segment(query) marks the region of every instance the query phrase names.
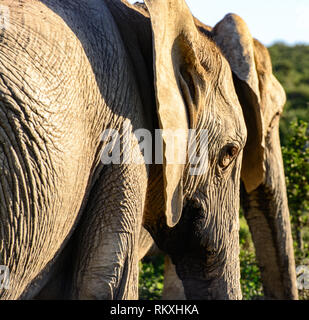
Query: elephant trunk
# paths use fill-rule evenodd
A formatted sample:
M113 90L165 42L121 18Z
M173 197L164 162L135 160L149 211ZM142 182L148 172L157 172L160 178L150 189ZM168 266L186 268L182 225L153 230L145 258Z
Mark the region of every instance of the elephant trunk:
M280 147L279 134L278 130L273 130L269 135L266 144L266 181L255 190L248 195L244 190L243 204L245 216L251 232L256 251L256 254L261 273L265 297L269 299L297 299L298 296L296 284L296 276L292 236L291 232L289 211L284 176L283 162Z
M72 294L74 299L93 300L134 300L138 298L138 253L140 229L146 189L146 169L144 165L113 165L105 168L101 177L94 186L83 216L76 231L77 246L74 264L74 275ZM123 181L132 186L129 190L123 187ZM117 207L114 203L121 203L121 208ZM137 184L136 177L141 178Z
M242 296L240 284L239 242L239 227L238 215L235 215L235 218L229 221L223 230L219 231L220 228L215 227L215 231L212 231L213 237L209 238L210 228L206 234L204 239L203 237L201 243L207 244L200 248L201 252L194 254L193 249L191 259L184 261L176 262L176 271L183 283L185 293L187 300L241 300Z
M225 267L222 275L218 275L206 280L197 278L186 278L183 280L183 284L186 298L189 300L242 300L242 295L240 286L239 267L239 260L234 258L234 261L228 262Z

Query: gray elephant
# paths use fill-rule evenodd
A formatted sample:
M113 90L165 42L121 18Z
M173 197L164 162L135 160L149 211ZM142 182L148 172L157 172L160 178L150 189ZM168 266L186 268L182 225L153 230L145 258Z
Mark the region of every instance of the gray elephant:
M252 236L261 273L264 291L265 299L297 299L296 275L288 205L287 200L284 172L279 135L279 122L285 101L285 94L281 86L273 75L271 60L267 49L258 41L253 39L245 22L237 15L229 14L211 30L213 38L230 64L233 74L235 88L243 110L248 132L248 139L245 147L241 175L242 184L241 193L242 205ZM166 256L165 267L165 278L163 299L184 299L183 289L170 259Z
M230 65L208 29L197 25L184 0L145 0L150 15L124 1L116 0L68 1L48 0L24 2L5 0L1 4L9 8L10 22L0 34L0 168L1 173L0 240L0 265L5 265L10 271L10 289L0 291L0 299L60 298L69 299L136 299L138 295L139 236L142 225L147 229L160 248L170 256L184 285L187 299L241 299L239 262L238 223L240 179L243 150L248 135L240 103L236 94ZM203 130L208 132L207 147L198 151L207 154L208 163L203 174L197 175L191 174L191 163L171 163L166 160L172 143L163 135L163 163L137 164L130 162L103 164L101 158L110 142L102 139L102 132L112 129L120 132L123 144L139 144L133 132L142 127L154 134L156 129L175 131L179 129L186 131L184 139L188 143L189 129L195 129L200 138Z

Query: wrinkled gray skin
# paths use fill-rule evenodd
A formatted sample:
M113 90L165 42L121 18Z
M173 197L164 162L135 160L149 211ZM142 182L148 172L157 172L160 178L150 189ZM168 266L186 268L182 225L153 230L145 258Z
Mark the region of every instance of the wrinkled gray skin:
M240 105L234 89L232 74L228 62L205 30L197 30L191 14L183 0L146 0L151 19L120 0L65 1L55 0L29 1L5 0L0 3L10 7L10 26L0 34L0 242L0 264L8 266L11 273L10 289L0 292L0 299L58 298L83 299L136 299L138 295L138 266L139 236L142 223L151 234L160 248L170 256L184 285L187 299L241 299L239 263L238 222L240 178L243 149L246 142L247 132ZM124 122L134 130L139 128L184 129L205 129L209 131L208 150L209 165L204 175L189 176L189 166L167 164L159 165L102 165L100 161L102 131L107 128L122 129ZM164 140L164 151L170 148L169 142Z
M262 279L265 299L297 299L298 295L297 290L294 257L283 165L279 135L279 121L285 100L285 96L282 88L272 74L272 68L269 54L266 48L251 36L247 26L238 16L230 14L215 26L211 32L215 40L230 63L233 73L235 88L242 106L248 131L248 137L244 153L242 168L242 186L241 191L242 207L252 235ZM163 299L184 299L184 291L171 260L166 256L165 263L165 273ZM148 238L142 234L148 232L142 229L141 244L141 248L148 247L143 240Z

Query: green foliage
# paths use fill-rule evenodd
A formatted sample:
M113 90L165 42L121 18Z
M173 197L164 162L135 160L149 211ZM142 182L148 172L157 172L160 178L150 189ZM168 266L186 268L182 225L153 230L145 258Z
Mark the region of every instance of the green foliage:
M253 300L260 299L263 295L263 290L260 276L260 272L257 264L256 259L254 252L249 251L241 249L240 252L240 258L241 280L241 285L243 297L244 300Z
M308 123L300 120L291 123L289 136L286 141L286 146L282 147L282 152L285 165L286 181L289 205L291 217L294 239L296 239L296 257L301 259L306 257L307 254L309 258L308 242L304 244L303 232L308 226L309 218L308 214L309 208L309 143L308 135L309 131Z
M259 269L256 260L255 253L251 236L247 223L243 215L242 210L240 210L240 229L239 233L240 249L240 258L241 280L241 287L244 300L249 300L258 299L263 296L263 292Z
M289 136L289 125L292 121L301 120L309 122L309 45L303 45L289 46L282 43L278 43L268 48L271 56L273 67L273 72L286 91L287 97L287 102L280 123L280 133L282 145L285 145Z
M158 300L161 298L163 289L164 260L164 255L160 255L155 257L144 258L143 262L140 262L139 290L139 296L141 300Z

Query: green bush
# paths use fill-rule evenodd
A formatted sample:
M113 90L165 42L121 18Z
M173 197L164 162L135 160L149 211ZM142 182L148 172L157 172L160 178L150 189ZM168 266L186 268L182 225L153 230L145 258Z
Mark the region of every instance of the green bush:
M260 276L260 272L257 264L256 259L254 252L241 249L240 252L240 258L241 280L241 285L243 297L244 300L252 300L261 299L263 296L263 290Z
M300 120L291 123L289 136L287 140L286 146L282 147L282 152L285 165L286 181L289 206L291 216L292 228L295 244L296 259L301 260L309 256L308 243L304 242L304 236L306 236L308 241L309 214L308 216L309 208L309 154L308 123Z
M289 126L292 121L302 120L308 122L309 122L309 45L303 45L289 46L282 43L277 43L268 48L271 56L273 67L273 72L285 89L287 96L287 102L280 123L280 136L282 145L286 145L289 135Z
M158 300L161 298L163 289L164 269L164 256L162 255L152 257L147 257L143 259L139 266L140 270L139 283L139 296L140 300Z
M245 300L259 299L263 296L263 292L260 274L260 272L256 261L255 252L249 228L243 214L242 210L240 210L240 228L239 232L240 252L240 258L241 280L241 287L244 301Z

